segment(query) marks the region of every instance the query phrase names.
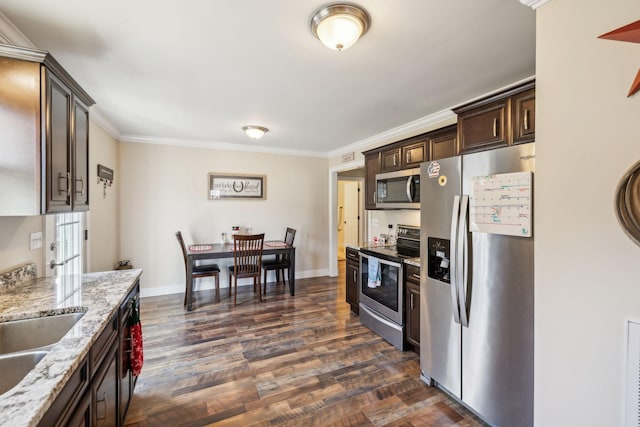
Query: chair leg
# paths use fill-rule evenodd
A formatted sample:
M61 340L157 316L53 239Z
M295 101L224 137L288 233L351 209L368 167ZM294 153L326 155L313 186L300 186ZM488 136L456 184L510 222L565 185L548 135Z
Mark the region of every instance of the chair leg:
M234 275L234 307L237 303L237 276Z
M220 289L219 278L219 274L216 274L215 277L216 296L216 302L220 302Z
M229 297L231 297L232 293L232 280L231 282L232 275L233 274L229 273L229 278L228 282L229 286Z
M266 294L266 290L267 276L267 271L265 268L264 273L263 288L264 286L263 294L267 295Z
M259 297L259 301L262 302L262 289L260 281L260 274L256 275L258 276L254 276L254 282L257 278L258 289Z

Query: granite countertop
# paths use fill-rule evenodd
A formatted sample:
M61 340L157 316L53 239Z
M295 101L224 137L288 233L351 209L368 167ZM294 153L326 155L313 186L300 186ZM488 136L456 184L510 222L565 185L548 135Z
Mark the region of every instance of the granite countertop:
M22 426L34 426L39 422L73 373L78 367L101 332L118 309L142 273L141 269L91 273L63 278L41 278L18 284L1 284L0 289L0 322L74 312L85 312L85 314L18 385L0 396L1 425Z
M382 243L370 241L368 242L360 242L356 244L351 244L349 243L344 246L349 247L358 250L364 248L372 248L390 246L394 246L395 244L386 243Z

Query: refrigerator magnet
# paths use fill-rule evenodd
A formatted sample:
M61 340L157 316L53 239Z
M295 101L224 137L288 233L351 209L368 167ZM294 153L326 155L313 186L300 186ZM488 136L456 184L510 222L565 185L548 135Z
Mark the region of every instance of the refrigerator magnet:
M427 171L429 179L430 178L435 178L439 176L440 170L440 166L438 162L436 161L432 161L429 165Z
M447 182L447 178L446 175L442 175L441 177L440 175L438 182L441 187L443 187L445 186Z

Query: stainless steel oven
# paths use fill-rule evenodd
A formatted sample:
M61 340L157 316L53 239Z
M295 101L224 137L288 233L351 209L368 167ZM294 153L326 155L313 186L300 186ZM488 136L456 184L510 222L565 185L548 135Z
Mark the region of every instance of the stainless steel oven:
M400 350L404 350L404 292L404 282L403 259L418 256L420 248L420 230L416 227L399 225L398 231L397 245L393 246L365 248L360 249L359 313L361 323L385 339Z

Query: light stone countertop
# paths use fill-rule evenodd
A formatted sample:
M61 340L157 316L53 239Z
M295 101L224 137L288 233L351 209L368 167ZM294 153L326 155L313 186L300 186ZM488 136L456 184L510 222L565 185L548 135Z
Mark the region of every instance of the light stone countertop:
M18 385L4 394L0 395L0 424L14 427L25 426L35 426L39 422L76 369L84 359L101 331L107 326L108 322L118 310L142 273L141 269L126 270L91 273L65 278L41 278L20 284L3 285L0 289L0 322L74 312L85 312L85 314Z

